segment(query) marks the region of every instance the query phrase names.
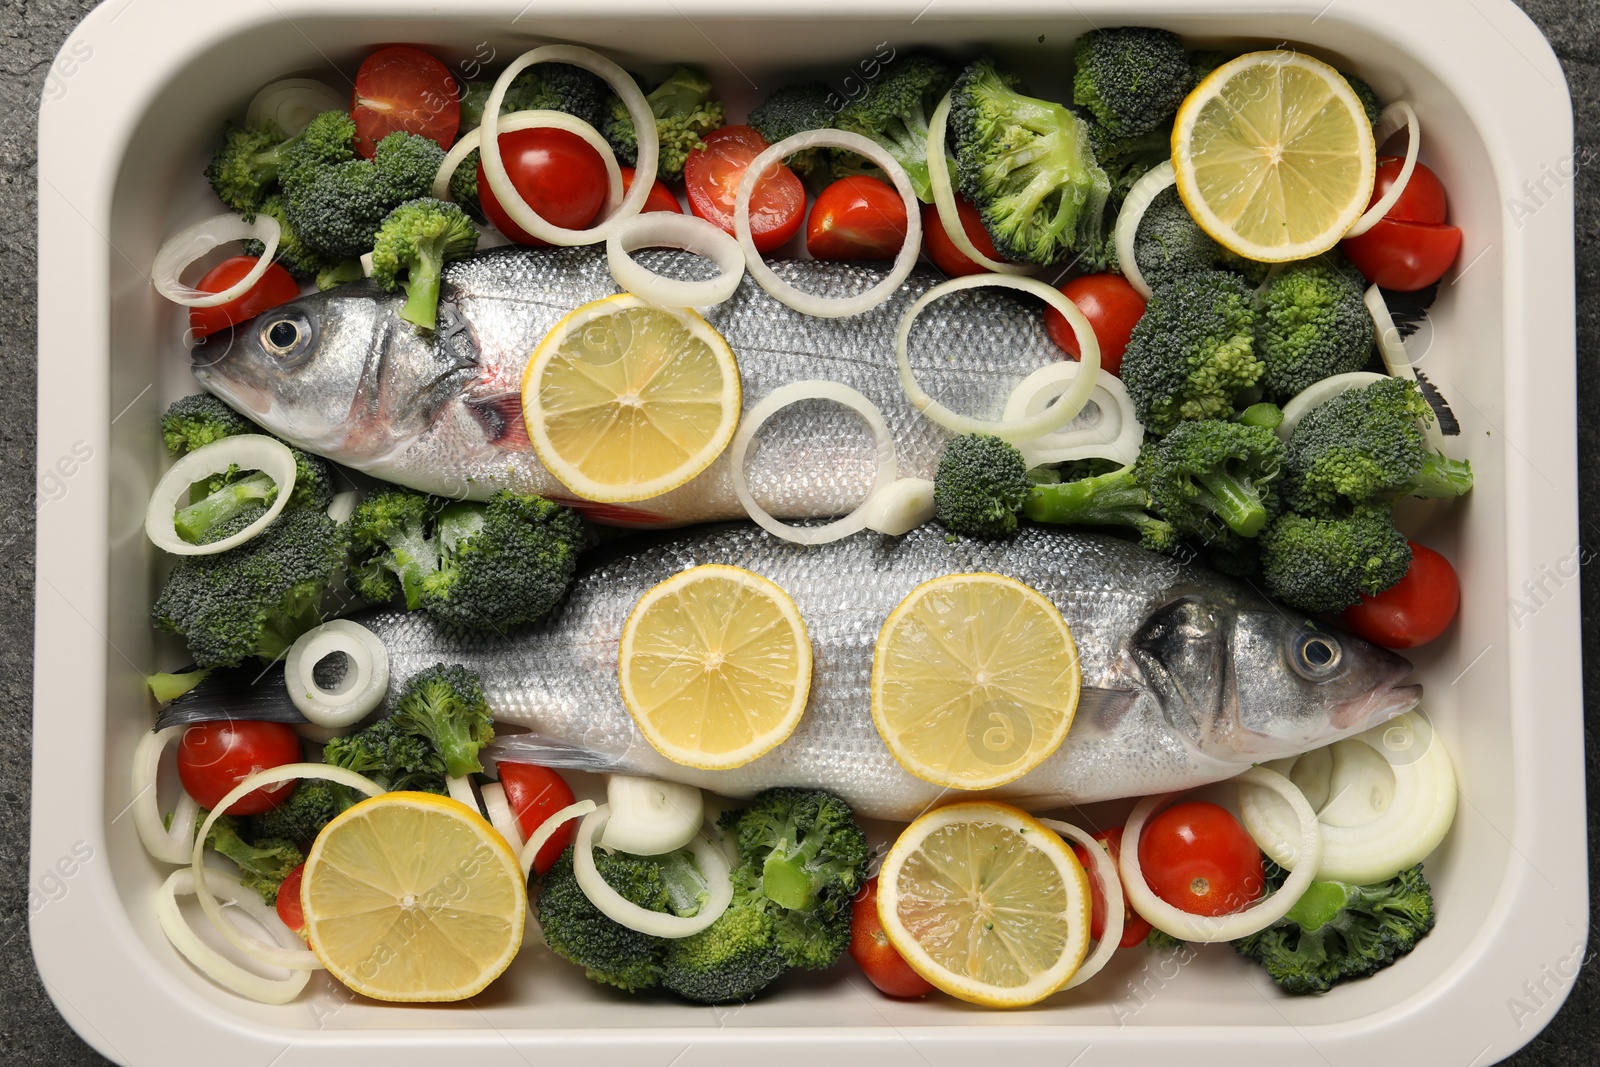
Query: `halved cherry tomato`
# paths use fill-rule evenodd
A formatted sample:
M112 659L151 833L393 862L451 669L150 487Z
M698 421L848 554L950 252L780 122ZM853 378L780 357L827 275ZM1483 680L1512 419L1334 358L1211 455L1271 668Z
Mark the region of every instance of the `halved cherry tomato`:
M936 207L930 204L923 207L923 250L939 270L951 277L983 273L988 270L970 259L954 245L942 223ZM958 214L967 237L980 253L992 259L1001 259L982 223L980 213L969 203L958 195L956 199Z
M733 212L737 191L748 164L770 145L750 126L725 126L703 136L704 150L690 152L683 171L691 213L714 224L729 234L734 234ZM756 181L750 204L750 220L753 243L761 253L772 252L796 236L805 218L806 195L803 183L789 168L779 163Z
M1180 910L1203 916L1220 916L1243 909L1259 897L1266 883L1260 849L1230 812L1214 803L1187 800L1162 811L1146 823L1139 841L1139 861L1147 884L1158 897Z
M812 206L807 227L806 249L814 259L825 260L893 259L904 244L909 226L905 206L898 192L886 182L864 175L841 178L824 189Z
M1118 274L1104 273L1079 276L1060 286L1061 290L1084 314L1089 321L1099 345L1102 369L1119 376L1122 357L1134 327L1144 312L1146 302L1127 280ZM1076 335L1062 314L1053 307L1045 305L1045 325L1052 341L1075 359L1082 358Z
M1395 203L1385 214L1385 218L1401 221L1433 224L1444 224L1447 216L1447 197L1442 183L1431 169L1419 162L1415 167L1411 178ZM1397 180L1403 168L1403 158L1387 157L1377 161L1373 193L1369 200L1369 206L1383 197Z
M408 45L383 48L369 56L359 68L353 93L351 115L356 124L355 148L365 158L373 158L377 143L390 133L403 132L429 137L447 151L453 143L460 124L459 86L449 69L430 53Z
M268 309L291 301L299 295L299 285L284 267L274 263L269 265L260 280L240 297L218 306L190 309L190 331L195 338L201 338L250 319ZM225 260L207 272L195 287L203 292L220 293L242 279L258 263L257 256L235 256Z
M538 765L499 761L498 771L508 804L518 820L525 839L530 838L549 816L576 802L571 788L556 771ZM574 839L578 821L571 821L560 828L540 850L535 858L534 871L539 875L549 870Z
M1438 281L1458 256L1463 238L1459 228L1445 223L1447 208L1445 192L1436 174L1419 162L1408 184L1393 207L1368 232L1342 240L1341 249L1368 281L1390 290L1411 291L1424 288ZM1393 158L1380 161L1370 207L1392 186L1402 168L1402 161Z
M1086 849L1080 844L1072 843L1072 849L1089 874L1091 890L1091 938L1098 942L1104 935L1107 913L1105 897L1096 875L1096 869ZM1134 947L1144 942L1153 926L1133 910L1124 891L1123 897L1124 925L1119 947L1124 948ZM1097 832L1091 836L1107 851L1114 866L1119 864L1123 828L1119 826Z
M658 177L654 182L640 213L665 211L675 213L683 213L682 207L674 194ZM624 192L630 191L635 175L634 167L620 167Z
M1440 636L1455 618L1460 602L1459 578L1449 560L1432 549L1411 541L1412 561L1406 573L1398 583L1374 597L1362 595L1361 602L1346 609L1341 615L1341 622L1355 634L1378 645L1393 649L1413 648L1428 643Z
M241 782L257 772L302 760L301 742L292 727L282 723L241 720L219 720L189 726L180 740L177 755L177 770L184 788L203 809L212 809ZM234 815L259 814L280 805L295 788L296 782L290 781L256 790L240 798L228 811Z
M905 998L925 996L935 987L912 969L889 941L882 927L877 905L878 878L874 877L865 884L852 903L850 954L872 984L886 995Z
M569 229L585 229L595 220L607 200L608 179L604 162L596 150L576 134L549 127L500 134L497 139L504 167L514 187L538 216L554 225ZM532 236L511 220L491 189L480 160L477 171L480 202L486 217L504 236L520 244L541 247L546 243Z
M290 929L303 936L306 925L300 892L302 884L305 864L303 863L291 870L279 887L275 907L280 920Z

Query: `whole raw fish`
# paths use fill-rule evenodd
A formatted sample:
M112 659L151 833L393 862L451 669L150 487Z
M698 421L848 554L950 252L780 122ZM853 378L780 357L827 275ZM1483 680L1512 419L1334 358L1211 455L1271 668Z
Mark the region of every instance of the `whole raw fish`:
M523 368L538 342L573 308L617 291L601 248L495 249L446 267L438 333L420 333L397 316L405 295L385 293L373 283L354 283L292 302L193 350L194 372L204 387L290 443L380 478L449 497L483 499L499 487L537 493L578 505L594 520L624 524L684 523L745 517L732 488L726 454L698 477L662 497L623 506L580 503L542 467L528 443L519 400ZM877 405L893 432L901 477L932 478L947 433L910 406L897 375L894 338L905 309L941 278L919 269L886 303L859 317L827 321L791 311L746 277L733 299L704 312L738 358L747 408L784 383L819 378L850 384ZM936 302L919 316L909 346L918 380L930 395L962 414L999 418L1010 392L1028 373L1063 357L1044 331L1038 304L992 289L961 292ZM756 439L745 468L755 497L773 514L787 518L831 516L850 510L870 490L877 464L872 439L859 417L834 404L807 401L775 416ZM779 275L802 289L830 296L862 293L883 276L884 265L790 260L772 264ZM680 253L652 252L640 259L665 276L691 276L704 264Z

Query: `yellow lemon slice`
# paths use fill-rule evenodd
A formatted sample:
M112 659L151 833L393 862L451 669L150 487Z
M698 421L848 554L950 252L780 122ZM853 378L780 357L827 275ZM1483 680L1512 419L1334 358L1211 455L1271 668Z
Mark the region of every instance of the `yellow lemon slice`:
M1046 597L1019 582L993 573L951 575L922 583L888 617L877 639L871 681L873 722L894 756L912 775L940 785L964 789L990 789L1022 776L1052 754L1067 735L1078 703L1081 675L1074 639L1062 615Z
M542 464L579 497L602 502L635 501L657 496L685 483L710 465L731 441L741 409L741 382L734 354L719 333L692 310L655 307L627 292L580 306L555 326L536 349L524 373L521 401L530 439Z
M648 741L667 758L690 767L719 770L739 767L776 747L795 729L806 707L812 671L812 650L806 628L791 598L770 580L743 569L724 565L703 565L680 573L645 592L626 620L619 645L619 686L625 703Z
M360 994L384 1001L456 1001L478 994L507 968L522 943L527 904L526 886L517 857L499 834L480 816L455 800L420 792L389 792L358 803L332 820L317 837L306 862L301 890L308 942L332 975Z
M880 921L891 943L914 970L943 991L966 1001L993 1007L1018 1007L1033 1004L1061 988L1083 963L1090 940L1090 888L1085 871L1063 841L1021 810L1003 804L971 802L942 807L920 817L901 834L882 864L877 899Z
M1200 228L1234 253L1259 261L1280 262L1307 258L1331 249L1366 209L1373 186L1376 154L1371 127L1359 99L1341 74L1324 62L1291 50L1248 53L1217 68L1180 104L1172 137L1172 160L1180 197Z

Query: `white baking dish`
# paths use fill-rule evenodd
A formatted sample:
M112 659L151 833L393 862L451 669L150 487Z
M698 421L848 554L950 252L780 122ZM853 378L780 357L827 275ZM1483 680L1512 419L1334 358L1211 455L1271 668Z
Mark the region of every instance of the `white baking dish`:
M1571 112L1559 65L1534 27L1506 0L1457 5L1366 0L1230 0L1203 14L1174 1L829 0L752 4L717 0L431 4L420 0L110 0L72 35L48 78L40 131L39 506L31 936L44 982L68 1021L106 1055L125 1064L436 1064L446 1055L480 1064L524 1064L551 1055L608 1064L858 1061L889 1063L1236 1063L1241 1054L1288 1063L1491 1063L1522 1045L1553 1015L1583 960L1587 913L1577 579L1580 558L1575 493ZM1295 42L1369 79L1383 97L1411 99L1424 122L1424 157L1445 181L1466 247L1435 308L1431 337L1412 342L1462 420L1479 487L1431 539L1455 559L1464 583L1462 621L1418 658L1430 714L1458 764L1463 799L1453 835L1428 865L1441 914L1437 930L1397 967L1318 999L1290 999L1220 946L1183 962L1131 951L1094 982L1023 1013L988 1013L942 998L902 1004L876 996L848 966L741 1009L713 1009L611 995L533 950L475 1003L434 1009L358 1002L320 976L296 1004L270 1008L231 997L195 972L163 941L150 905L163 873L140 849L127 811L129 754L151 717L139 675L159 660L147 613L158 564L140 529L145 499L163 462L154 422L163 403L193 388L179 344L182 320L145 279L159 241L181 222L216 209L199 177L206 143L261 83L291 72L350 73L372 44L414 40L458 61L488 42L505 59L544 39L584 42L628 62L691 60L708 64L731 99L802 64L838 82L880 44L992 42L1050 83L1072 38L1089 26L1149 22L1203 39Z

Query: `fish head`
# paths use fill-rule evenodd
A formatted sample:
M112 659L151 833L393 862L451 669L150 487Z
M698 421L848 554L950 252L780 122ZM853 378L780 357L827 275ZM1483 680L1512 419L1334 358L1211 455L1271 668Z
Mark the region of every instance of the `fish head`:
M1256 597L1198 592L1172 599L1153 612L1132 640L1132 653L1174 728L1205 754L1232 762L1258 762L1297 754L1335 741L1415 706L1421 697L1421 686L1401 684L1412 671L1411 663L1397 654Z

